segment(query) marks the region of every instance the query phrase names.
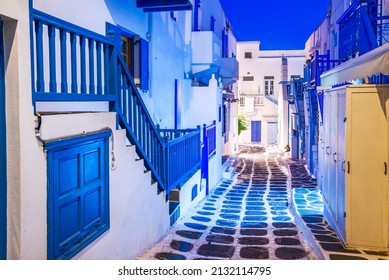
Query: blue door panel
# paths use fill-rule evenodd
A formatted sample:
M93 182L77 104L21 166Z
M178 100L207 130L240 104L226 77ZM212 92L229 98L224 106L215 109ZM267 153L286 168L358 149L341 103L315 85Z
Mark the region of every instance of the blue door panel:
M81 137L76 141L71 140L47 145L48 155L48 176L49 180L48 187L48 259L68 259L76 254L109 228L108 161L108 137L111 133L101 133L88 137Z
M251 141L254 142L261 142L261 121L252 121L251 124Z
M4 52L3 29L3 23L0 19L0 260L6 259L7 230L7 198L6 200L7 192L7 174L6 165L7 161L6 154L6 125L5 90L5 83Z

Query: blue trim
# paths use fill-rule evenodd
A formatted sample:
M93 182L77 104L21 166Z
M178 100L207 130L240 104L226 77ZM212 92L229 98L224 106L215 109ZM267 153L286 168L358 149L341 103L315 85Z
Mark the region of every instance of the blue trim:
M5 100L6 102L5 79L5 72L4 63L5 59L4 50L3 23L0 19L0 260L6 259L7 230L7 172L6 143L6 107Z
M105 132L54 141L45 144L47 153L48 200L47 204L48 240L48 259L70 259L78 253L103 233L110 228L109 209L109 155L108 146L111 130Z
M194 20L193 31L200 31L199 20L199 14L200 4L200 0L195 0L194 5Z
M175 86L174 105L175 103L174 110L174 128L175 130L178 129L179 123L179 117L181 112L180 112L181 110L179 102L179 97L178 79L175 79Z
M254 142L261 142L261 121L252 121L251 124L251 141Z
M186 10L190 10L192 9L192 5L190 1L188 0L136 0L136 4L138 8L143 8L144 13L145 12L160 12L167 11Z
M349 7L341 16L337 21L336 23L339 24L345 23L343 22L346 21L350 15L356 11L360 4L359 0L355 1Z
M210 30L214 32L215 32L215 26L216 20L214 16L211 16Z

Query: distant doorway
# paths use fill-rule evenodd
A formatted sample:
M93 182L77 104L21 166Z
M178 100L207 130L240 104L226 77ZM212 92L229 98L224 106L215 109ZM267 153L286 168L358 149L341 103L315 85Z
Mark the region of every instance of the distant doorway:
M277 127L277 123L275 122L268 122L268 144L273 144L277 143L277 133L278 135Z
M4 52L3 24L3 23L0 19L0 260L6 259L7 227L7 215L6 196L7 192L6 163L6 124L5 87L5 70L4 63L5 59Z
M261 121L252 121L251 124L251 141L254 142L261 142Z

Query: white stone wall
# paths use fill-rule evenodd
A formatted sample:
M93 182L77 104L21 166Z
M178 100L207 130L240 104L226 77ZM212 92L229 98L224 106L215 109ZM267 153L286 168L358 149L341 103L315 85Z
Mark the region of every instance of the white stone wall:
M268 122L278 122L278 143L282 148L287 144L287 117L287 104L281 103L283 94L283 87L279 84L282 80L282 57L286 58L288 62L288 81L292 75L298 75L303 76L303 68L305 61L304 50L286 50L264 51L260 51L260 41L252 42L238 42L237 47L240 72L239 89L239 94L245 93L246 102L244 106L240 106L239 113L245 115L249 126L247 131L243 131L239 137L239 143L251 143L251 121L261 121L261 140L263 144L268 145ZM265 76L274 76L274 95L271 97L278 101L279 106L264 97L264 105L254 105L254 96L260 94L265 95ZM254 82L243 81L243 76L254 76ZM252 52L252 58L245 58L245 52Z
M40 254L45 250L39 242L35 242L35 236L43 233L35 225L35 218L45 218L46 203L40 204L40 198L46 194L46 187L40 184L41 173L44 168L43 161L43 154L39 149L34 133L33 109L31 99L31 78L29 39L29 10L28 1L0 1L0 15L4 23L5 72L6 96L7 154L7 226L8 230L7 237L7 259L28 259L34 256L32 252Z

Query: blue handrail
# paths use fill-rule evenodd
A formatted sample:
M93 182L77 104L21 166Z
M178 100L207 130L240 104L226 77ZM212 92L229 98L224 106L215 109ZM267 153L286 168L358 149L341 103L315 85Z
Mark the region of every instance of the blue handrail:
M33 10L32 38L31 42L33 71L32 75L33 79L33 98L34 106L36 101L115 101L116 95L114 86L110 78L112 69L108 65L114 54L114 45L112 41L101 35L82 28L49 15L37 10ZM44 80L48 77L49 81Z
M208 152L207 153L209 158L216 153L216 121L213 121L213 123L211 125L207 126L204 124L204 133L203 131L204 137L204 143L206 140L207 144L207 148Z
M164 178L166 183L168 193L176 186L180 185L190 174L196 171L200 168L201 160L201 142L200 125L196 130L186 133L185 135L175 139L168 141L165 146L166 152L165 163L166 169Z
M201 149L200 126L196 129L176 130L160 130L155 126L123 58L119 50L112 39L79 27L39 11L32 10L32 26L34 26L31 45L33 61L32 74L33 83L32 88L34 107L38 101L110 101L110 110L115 111L117 116L118 125L126 130L127 137L131 144L135 145L137 154L143 159L146 169L151 171L152 179L157 182L159 191L169 191L182 183L186 177L200 167ZM44 80L49 76L49 83ZM58 57L56 53L58 49L60 53Z

